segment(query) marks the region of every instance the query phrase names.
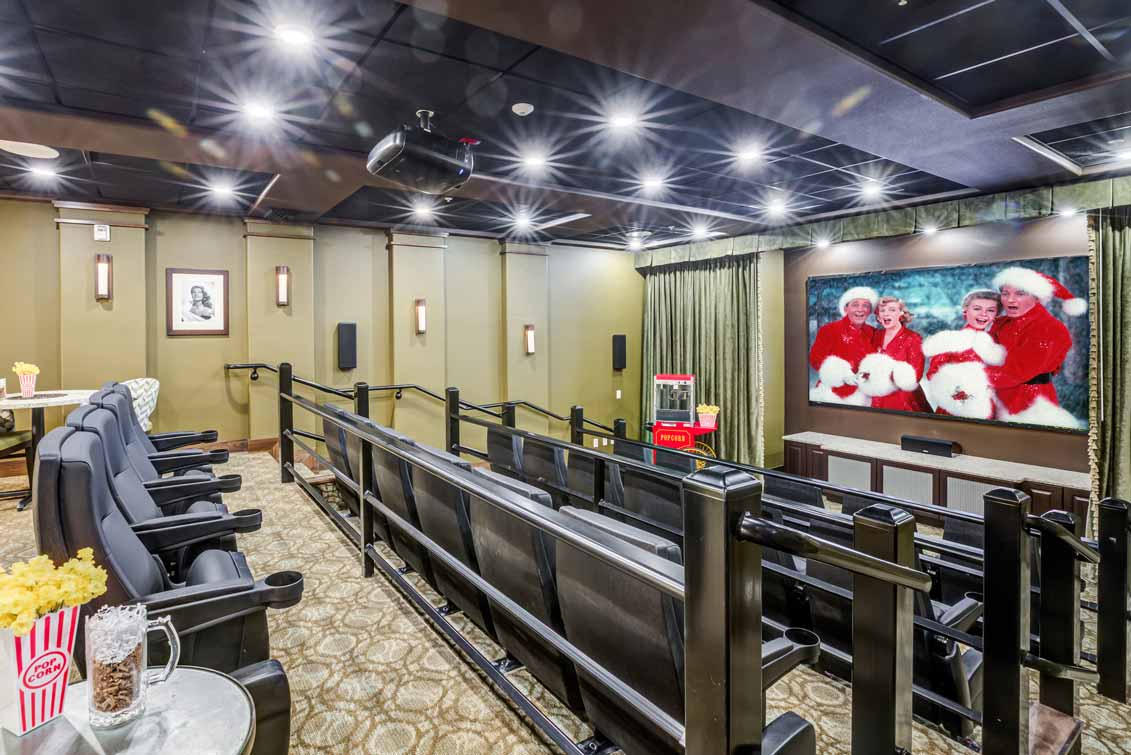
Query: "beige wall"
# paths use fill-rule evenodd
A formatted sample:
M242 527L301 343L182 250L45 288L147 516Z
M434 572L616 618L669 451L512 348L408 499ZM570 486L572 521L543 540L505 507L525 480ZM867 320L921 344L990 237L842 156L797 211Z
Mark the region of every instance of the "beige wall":
M547 250L541 248L507 244L503 260L503 299L504 351L503 387L506 398L522 399L542 407L548 407L550 399L551 351L551 335L549 325L549 267ZM544 433L550 428L546 417L520 406L517 410L517 426L533 432ZM528 323L535 326L535 354L525 354L524 328Z
M642 334L643 279L634 268L631 255L583 248L550 247L548 260L549 290L549 339L542 339L549 353L549 409L567 416L572 405L581 405L587 416L610 426L613 418L625 418L631 435L640 427L641 344ZM618 372L612 369L612 337L615 333L627 335L627 368ZM554 422L550 425L557 436L568 438L566 423Z
M61 386L68 389L96 389L108 380L145 376L147 367L146 298L146 231L142 228L113 226L110 242L94 242L92 226L61 223L59 227L59 345ZM94 256L99 253L112 255L113 295L111 301L96 301L94 297ZM146 222L145 214L101 213L59 209L59 219L89 219L101 222L140 225Z
M158 432L190 428L215 429L223 439L249 438L247 373L227 374L223 368L224 363L248 361L246 257L243 222L239 219L168 213L150 213L146 240L148 307L148 374L162 383L157 409L153 416L154 430ZM213 269L229 271L228 290L229 336L168 336L166 318L166 272L168 268Z
M56 211L50 204L18 201L0 201L0 267L4 293L0 300L0 378L5 379L9 391L18 391L18 377L11 371L14 361L34 363L42 369L36 385L45 389L57 389L60 385L59 333L60 311L59 239L55 223ZM46 416L49 428L60 423L61 410L49 409ZM17 412L17 426L27 428L30 422L29 411Z
M159 212L149 214L56 209L48 202L0 201L0 261L8 294L0 302L0 369L7 373L15 359L39 364L41 387L97 387L102 381L150 375L162 383L154 430L216 428L222 440L273 437L277 432L277 379L266 371L252 384L246 371L225 374L224 362L291 361L297 373L328 385L419 383L439 393L453 384L473 403L522 398L566 415L572 404L584 405L587 415L606 423L621 415L638 427L642 278L633 271L630 255L584 249L514 246L506 256L495 239L396 235L391 246L384 231L342 227L273 225L226 217ZM220 269L229 271L229 336L166 336L165 270L170 267ZM372 396L371 416L438 446L444 440L441 404L407 393L400 401L385 393ZM335 326L342 321L358 323L359 367L349 372L337 371ZM105 306L93 300L93 254L114 254L114 300ZM93 242L90 225L56 225L59 216L149 226L148 230L114 227L110 244ZM289 264L293 277L291 307L277 308L274 301L274 267ZM611 335L627 334L629 365L621 374L611 370ZM519 409L522 426L566 434L566 426ZM414 334L413 301L428 299L428 335ZM522 325L536 325L537 354L523 354ZM471 447L484 448L484 432L465 424L462 440ZM48 412L48 424L58 424L64 412Z
M295 373L304 377L315 375L314 336L314 247L312 227L248 224L247 244L247 352L250 361L273 364L290 361ZM252 439L278 435L278 385L274 375L269 373L250 385L249 430ZM292 279L289 306L277 307L275 296L275 268L280 265L288 265ZM294 426L309 430L315 426L313 414L296 408ZM295 392L310 397L309 391L297 387Z
M395 234L389 250L393 382L399 384L416 384L442 395L446 384L445 238ZM401 400L394 402L393 421L396 429L433 446L442 446L444 441L442 403L414 391L406 391ZM422 298L426 301L426 333L415 333L415 301Z

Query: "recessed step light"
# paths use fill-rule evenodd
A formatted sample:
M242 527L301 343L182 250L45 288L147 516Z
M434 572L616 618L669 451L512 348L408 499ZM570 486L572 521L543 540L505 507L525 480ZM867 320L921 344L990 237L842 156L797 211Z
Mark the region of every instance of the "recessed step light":
M30 158L45 159L54 159L58 157L60 153L54 148L44 145L16 141L0 140L0 149L10 153Z

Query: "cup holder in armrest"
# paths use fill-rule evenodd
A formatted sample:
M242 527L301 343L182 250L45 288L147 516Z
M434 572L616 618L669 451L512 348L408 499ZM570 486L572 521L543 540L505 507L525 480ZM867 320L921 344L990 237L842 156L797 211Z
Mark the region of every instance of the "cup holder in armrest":
M762 672L764 686L769 687L799 665L816 663L820 654L820 640L816 634L808 630L794 627L786 628L782 637L763 645Z
M242 476L237 474L222 475L216 478L217 484L217 492L223 493L236 492L240 490L242 486Z
M214 430L207 430L199 433L200 437L199 442L204 443L218 442L218 431Z
M227 449L214 449L206 452L208 464L220 464L227 463L230 459L230 451Z
M236 526L235 532L242 533L252 532L260 529L262 524L262 509L253 509L240 510L232 513L231 516Z
M975 601L979 603L983 603L985 602L983 593L974 591L964 593L964 597Z
M791 627L786 629L783 637L793 643L803 656L800 662L808 664L816 662L820 652L820 637L810 630L796 627Z
M273 573L261 581L264 588L262 595L263 600L269 607L279 609L290 607L300 602L304 587L304 578L301 572L287 570Z

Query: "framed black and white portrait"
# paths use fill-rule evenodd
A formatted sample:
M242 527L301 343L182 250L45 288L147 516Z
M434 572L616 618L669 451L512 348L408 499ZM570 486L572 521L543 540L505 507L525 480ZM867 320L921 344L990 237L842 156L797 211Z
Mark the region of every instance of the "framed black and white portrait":
M228 270L217 270L166 268L166 319L168 336L229 335L228 307Z

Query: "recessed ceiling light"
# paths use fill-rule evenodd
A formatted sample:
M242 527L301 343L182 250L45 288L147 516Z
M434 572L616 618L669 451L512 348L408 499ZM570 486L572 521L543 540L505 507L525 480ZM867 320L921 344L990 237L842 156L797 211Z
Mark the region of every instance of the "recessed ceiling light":
M1069 207L1061 210L1057 213L1061 216L1066 217L1070 217L1076 215L1078 211L1076 208Z
M1128 150L1119 152L1116 156L1118 160L1125 161L1131 160L1131 150Z
M704 239L711 235L712 235L706 224L701 222L694 223L690 230L691 237L694 239Z
M530 230L532 222L530 216L525 212L519 212L513 217L512 222L515 229L521 231Z
M413 216L416 220L424 221L432 219L434 212L432 205L428 202L424 200L419 200L413 204L412 212Z
M276 40L285 46L298 49L309 47L314 41L313 35L308 29L292 24L283 24L275 27L274 32Z
M273 120L276 114L274 108L269 104L262 102L248 102L243 106L242 111L245 117L250 121L257 124L264 124Z
M763 155L763 149L758 145L754 144L750 144L742 147L736 151L735 156L740 163L747 164L752 163L761 159Z
M658 192L664 187L665 181L664 177L658 174L645 174L640 181L640 185L645 192L652 193Z
M534 107L532 104L524 102L517 102L512 105L511 109L514 114L524 118L529 115L534 111Z
M874 180L870 179L861 185L860 190L862 196L866 199L877 199L883 195L884 189L882 184Z
M60 153L54 148L44 145L16 141L0 140L0 150L21 156L39 159L53 159L58 158Z
M532 151L524 154L522 157L522 163L524 167L534 169L540 168L545 166L547 159L545 155L539 152Z
M825 249L829 247L831 242L827 239L821 239L817 240L815 246L820 249Z
M56 170L52 168L44 166L34 166L29 168L29 172L36 176L48 178L57 176L58 175Z
M219 198L226 198L234 196L235 191L232 185L224 183L217 183L209 186L209 191L215 196Z
M614 113L609 117L608 124L615 129L629 129L635 127L639 122L637 115L626 111Z
M643 249L645 240L652 235L650 231L640 230L633 230L626 234L628 249L632 251L638 251Z
M787 204L784 198L778 197L774 197L767 202L766 207L766 213L772 217L780 217L786 214L787 210Z

